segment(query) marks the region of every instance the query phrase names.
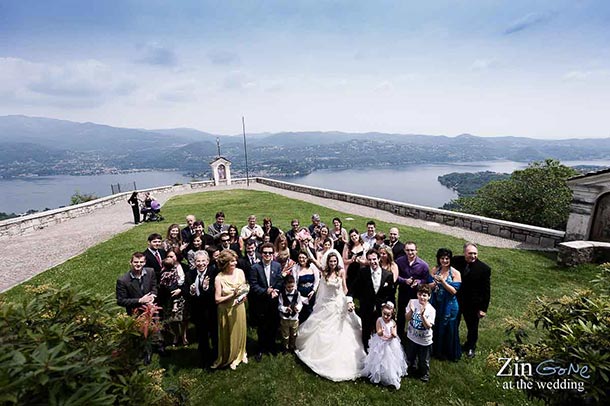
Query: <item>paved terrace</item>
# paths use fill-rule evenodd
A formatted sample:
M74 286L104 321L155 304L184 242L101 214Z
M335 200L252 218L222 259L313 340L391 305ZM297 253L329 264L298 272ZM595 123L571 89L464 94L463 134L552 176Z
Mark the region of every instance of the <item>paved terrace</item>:
M0 254L0 259L3 264L11 264L0 268L0 292L4 292L14 286L28 280L38 274L84 252L90 247L110 239L116 234L134 227L131 209L126 201L96 210L94 214L75 218L18 236L0 237L0 244L4 247ZM483 245L503 248L540 249L523 243L469 230L416 219L398 216L388 212L354 204L326 199L251 182L249 187L244 185L222 186L200 190L195 189L185 193L212 193L219 190L234 189L246 189L266 191L367 218L376 219L395 224L421 228L465 239ZM172 197L186 192L154 192L154 196L162 204ZM32 253L32 247L40 247L40 255L21 255L18 253ZM301 213L300 218L303 223L307 222L311 213Z

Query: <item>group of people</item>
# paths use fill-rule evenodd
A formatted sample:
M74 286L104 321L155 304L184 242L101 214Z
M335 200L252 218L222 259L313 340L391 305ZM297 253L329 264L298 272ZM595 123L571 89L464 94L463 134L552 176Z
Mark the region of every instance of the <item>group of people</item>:
M332 219L332 227L327 227L315 213L309 227L301 227L298 219L291 220L291 229L285 232L274 226L269 216L258 226L256 216L251 215L241 229L227 223L221 210L208 228L191 214L186 217L186 228L172 223L164 237L155 233L148 236L148 248L131 256L130 271L117 280L117 304L126 307L129 315L141 304L156 303L162 307L162 319L166 322L165 339L175 344L188 344L187 330L189 319L195 326L201 366L213 368L229 367L234 369L241 363L247 363L246 338L248 325L257 327L258 340L255 358L259 362L265 354L274 354L278 351L292 351L318 375L337 381L368 377L373 382L400 388L401 378L407 375L418 376L424 383L430 379L430 357L458 361L464 352L470 357L475 357L479 322L486 314L490 299L490 267L478 259L478 248L473 242L464 244L464 255L454 256L449 249L439 248L433 268L419 257L416 242L401 242L398 228L392 227L386 235L377 231L375 221L369 221L362 235L354 228L346 232L339 217ZM462 345L459 336L459 323L462 316L467 326L467 339ZM277 347L278 334L282 345Z

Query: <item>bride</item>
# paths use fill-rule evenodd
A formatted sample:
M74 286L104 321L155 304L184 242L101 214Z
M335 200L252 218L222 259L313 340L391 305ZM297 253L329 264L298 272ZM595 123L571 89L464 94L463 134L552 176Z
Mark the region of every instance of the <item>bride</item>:
M312 314L299 328L296 344L296 355L317 374L325 378L335 381L351 380L360 377L366 355L361 339L361 333L362 327L360 318L355 313L347 310L345 273L339 253L335 250L330 250L320 262L326 265L320 282L315 304Z

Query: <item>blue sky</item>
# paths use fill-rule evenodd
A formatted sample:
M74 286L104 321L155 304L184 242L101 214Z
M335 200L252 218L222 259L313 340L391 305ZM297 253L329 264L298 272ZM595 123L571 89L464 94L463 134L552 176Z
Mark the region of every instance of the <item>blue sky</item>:
M219 134L236 134L241 132L241 115L245 116L248 132L327 130L457 135L466 132L483 136L513 135L540 138L573 138L610 137L610 1L463 0L445 1L268 1L0 0L0 115L23 114L130 127L153 128L188 127Z

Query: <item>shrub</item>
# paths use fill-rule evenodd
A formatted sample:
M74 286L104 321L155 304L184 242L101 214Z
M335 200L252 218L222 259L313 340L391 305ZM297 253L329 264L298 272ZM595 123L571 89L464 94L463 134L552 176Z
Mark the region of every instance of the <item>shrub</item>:
M131 317L118 312L113 298L105 297L68 287L58 288L43 286L33 288L35 295L32 300L19 303L2 303L0 310L0 404L126 405L167 403L167 395L142 365L144 350L151 344L152 334L145 336L142 331L144 325L150 330L158 328L157 322L151 318L154 308L138 317Z
M600 272L592 284L598 288L594 290L576 290L572 296L564 296L556 300L539 298L528 312L536 328L541 328L543 335L539 340L530 343L528 331L522 320L513 319L507 320L507 345L497 353L490 355L488 361L498 368L497 360L501 357L530 363L535 366L533 376L514 376L515 380L532 380L532 387L525 389L529 397L539 399L550 405L579 404L610 404L610 295L608 294L610 286L610 263L600 265ZM553 365L565 367L587 366L588 370L585 377L573 370L562 375L558 373L546 376L539 374L536 368L542 361L554 360ZM535 382L551 382L559 379L569 379L582 386L585 390L553 389L542 387Z
M73 205L79 204L97 199L99 197L94 194L92 194L80 193L80 191L76 190L74 194L71 196L71 200L70 204Z

